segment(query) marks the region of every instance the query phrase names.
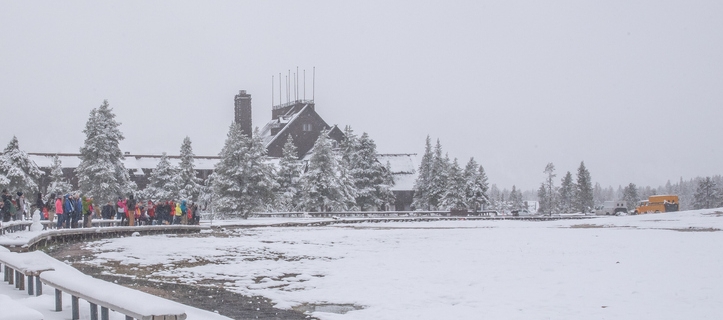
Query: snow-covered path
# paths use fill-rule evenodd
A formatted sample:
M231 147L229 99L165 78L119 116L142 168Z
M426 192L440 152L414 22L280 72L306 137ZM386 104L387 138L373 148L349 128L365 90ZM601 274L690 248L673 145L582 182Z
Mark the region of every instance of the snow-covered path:
M356 305L363 309L344 313L315 312L314 316L326 319L404 319L408 318L507 319L718 319L723 312L723 241L723 216L709 210L639 216L613 217L582 221L525 222L519 221L469 221L422 223L397 223L298 228L263 228L228 230L224 234L199 237L154 236L103 240L87 244L98 255L88 263L103 265L109 260L148 269L151 277L161 277L188 283L212 282L243 294L266 296L283 308L307 304Z

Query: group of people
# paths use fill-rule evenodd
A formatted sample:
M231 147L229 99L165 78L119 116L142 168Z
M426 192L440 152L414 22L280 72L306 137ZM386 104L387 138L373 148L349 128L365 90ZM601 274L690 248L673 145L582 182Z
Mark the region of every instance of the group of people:
M144 201L136 201L132 194L126 199L119 197L116 203L109 202L101 207L101 215L103 219L120 219L122 225L151 225L186 224L198 225L200 221L200 212L197 204L190 201L182 200L180 202L174 201L158 201L154 202L150 200Z
M3 222L14 220L30 220L33 212L37 210L41 212L41 219L55 221L57 217L56 228L67 228L92 227L92 220L100 218L108 220L116 219L121 221L121 225L127 226L144 225L183 224L200 224L200 212L197 204L187 200L175 201L137 201L132 194L127 199L120 196L116 202L111 201L98 208L94 206L92 197L81 196L77 193L61 195L50 194L45 202L41 193L37 194L36 204L29 206L22 192L17 192L17 196L12 196L5 188L2 192L2 200L0 204L0 212Z
M0 204L0 215L3 222L13 221L17 220L30 219L30 209L25 198L24 194L21 192L17 192L15 197L6 190L5 188L2 192Z

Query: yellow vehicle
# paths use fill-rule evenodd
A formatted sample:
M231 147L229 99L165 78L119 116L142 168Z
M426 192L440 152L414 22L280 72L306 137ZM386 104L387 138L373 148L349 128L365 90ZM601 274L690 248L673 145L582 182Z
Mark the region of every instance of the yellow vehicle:
M649 197L649 199L641 201L639 205L634 212L636 214L652 213L673 212L679 210L679 199L677 195L654 195Z

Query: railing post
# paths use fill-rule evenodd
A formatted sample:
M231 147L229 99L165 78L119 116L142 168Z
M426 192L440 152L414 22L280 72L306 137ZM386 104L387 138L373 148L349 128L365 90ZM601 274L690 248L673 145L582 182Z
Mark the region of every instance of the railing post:
M72 320L79 320L79 298L75 296L71 296L72 312Z
M94 304L95 303L90 303L90 319L93 320L98 320L98 305Z
M19 272L21 271L15 270L15 287L21 290L25 290L25 278L22 273Z
M4 265L3 267L4 281L8 282L9 281L8 272L9 272L8 269L9 269L7 265Z
M36 281L36 296L41 296L42 294L42 283L38 275L35 277Z
M27 283L28 291L28 295L34 295L34 287L33 278L35 278L31 275L27 277Z
M101 320L109 320L109 309L106 307L101 306Z
M62 311L62 291L55 289L55 306L56 304L55 311L57 312Z

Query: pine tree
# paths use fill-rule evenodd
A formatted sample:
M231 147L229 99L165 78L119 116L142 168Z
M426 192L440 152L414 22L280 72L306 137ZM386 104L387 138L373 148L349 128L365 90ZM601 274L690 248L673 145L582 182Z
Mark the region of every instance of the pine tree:
M575 193L575 204L577 210L583 213L589 212L594 206L594 201L592 184L591 177L589 172L582 161L578 169L577 176L576 190Z
M438 139L435 148L434 155L430 172L430 180L429 197L430 207L433 209L437 209L440 205L440 203L446 192L446 189L450 164L448 155L442 156L442 149L440 141Z
M551 215L557 208L558 200L556 196L557 189L554 185L554 179L556 176L555 172L555 167L553 163L548 163L545 168L543 172L547 175L546 182L543 184L546 190L545 195L540 200L542 209L542 202L546 203L544 207L546 212Z
M24 192L36 192L39 190L38 181L43 173L34 162L30 160L27 154L19 149L18 140L14 135L0 157L0 188Z
M385 169L382 174L382 183L378 185L378 192L380 195L380 199L383 204L383 206L379 209L384 210L391 210L391 209L395 202L396 198L392 189L394 187L395 183L392 170L391 165L388 160L385 165Z
M624 189L623 194L623 198L622 200L626 202L627 210L631 211L636 208L637 204L640 199L638 195L638 189L635 184L631 183L626 187Z
M376 143L364 132L357 142L353 156L345 163L353 180L356 191L356 203L361 211L372 210L379 210L388 206L390 201L394 196L388 183L387 170L378 160L376 150Z
M433 156L430 137L428 135L426 139L425 151L421 161L417 178L414 185L413 207L417 209L431 210L430 201L431 171Z
M494 210L500 210L502 209L502 205L500 202L501 192L497 186L495 185L497 184L492 184L489 189L488 197L489 201L490 208Z
M439 208L443 210L449 210L449 211L466 209L466 180L456 158L455 158L448 171L445 192L440 201Z
M131 182L129 174L123 163L124 158L118 144L125 138L119 130L120 123L115 120L115 116L106 99L99 108L91 110L89 118L83 131L86 135L84 145L80 150L81 161L76 170L80 191L87 196L92 197L99 203L106 203L123 194L129 194L136 188L135 183Z
M342 211L355 209L355 191L351 180L346 172L346 170L332 150L332 145L327 131L322 131L314 145L312 153L308 163L308 169L301 177L300 183L301 189L301 196L299 202L299 206L304 210L315 212Z
M475 212L483 207L490 202L487 197L487 178L483 169L482 166L478 165L474 158L470 158L464 170L464 176L466 181L465 194L467 208Z
M551 207L552 205L550 201L545 183L541 183L540 187L537 192L537 196L539 201L539 204L538 213L542 214L551 212Z
M62 165L59 158L56 154L52 159L52 165L50 169L50 181L47 189L47 193L52 194L60 195L68 193L72 190L72 186L66 179L62 170Z
M351 168L353 163L357 162L358 153L360 149L360 140L351 127L347 125L344 130L344 138L339 145L342 158L342 162L347 168Z
M245 219L254 211L267 210L272 205L274 198L273 191L276 187L273 166L268 163L265 149L257 128L250 139L243 131L239 124L233 123L230 128L225 144L220 154L221 160L216 164L213 176L214 208L220 213L226 215L239 215Z
M518 190L514 184L510 193L509 200L511 207L512 210L522 210L524 206L524 202L523 197L521 191Z
M279 168L277 176L277 183L278 187L277 192L277 202L276 209L283 212L288 212L296 209L295 201L298 200L299 190L299 180L301 173L301 165L298 159L298 152L296 147L293 142L293 137L289 135L282 151L283 156L279 161Z
M143 191L143 197L155 201L162 200L166 201L173 200L177 201L181 199L179 170L172 166L165 152L162 155L160 160L156 167L151 173L149 179L149 183Z
M186 136L183 141L180 151L180 160L178 173L179 175L179 195L181 199L189 199L193 201L197 201L201 190L200 178L196 177L196 172L194 166L194 155L191 144L190 137Z
M565 213L570 213L574 211L575 205L575 191L577 187L573 181L571 173L568 171L562 180L559 190L559 204L558 202L560 212Z
M694 196L695 198L695 202L694 209L707 209L714 208L718 207L722 205L721 200L721 191L714 180L709 177L704 178L706 179L701 179L698 184L697 189Z

